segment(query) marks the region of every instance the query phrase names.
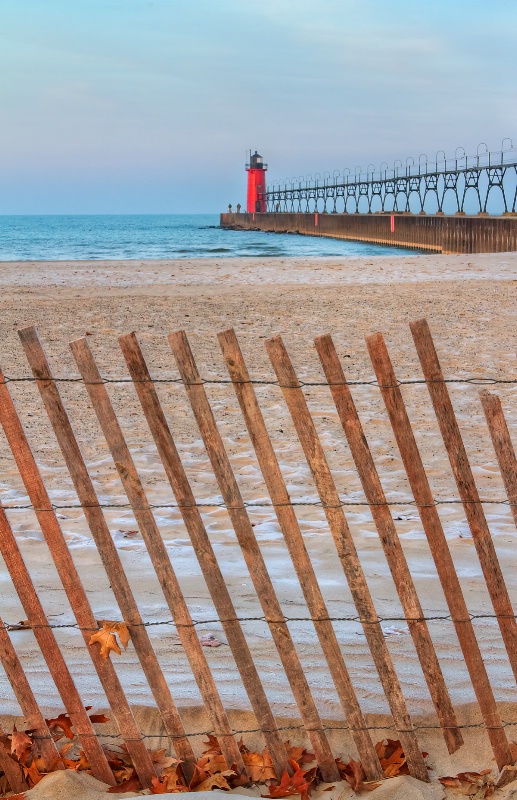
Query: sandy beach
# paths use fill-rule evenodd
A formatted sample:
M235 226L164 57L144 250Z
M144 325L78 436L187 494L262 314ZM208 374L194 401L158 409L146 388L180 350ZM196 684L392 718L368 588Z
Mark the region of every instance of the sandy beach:
M516 534L478 396L480 386L460 381L466 378L517 380L515 313L517 298L517 254L462 256L416 255L359 259L233 259L97 262L29 262L0 264L0 366L11 379L31 375L16 333L21 326L37 325L56 377L79 376L67 343L86 334L104 377L128 379L117 336L136 330L154 377L160 378L159 393L198 503L204 503L203 517L240 616L261 616L260 607L221 499L166 338L170 331L186 329L204 379L228 378L215 334L234 326L252 376L256 380L275 381L263 341L281 333L300 377L309 383L323 380L313 341L316 335L331 332L350 381L374 381L364 337L378 331L384 333L399 380L422 377L408 324L409 320L428 318L446 377L460 379L449 387L482 498L490 500L485 509L512 601L517 605ZM379 614L389 619L382 624L416 724L437 725L430 699L402 613L394 586L328 388L310 385L305 389ZM108 388L151 501L156 507L156 517L200 634L211 634L223 644L205 651L224 701L239 729L256 727L219 622L213 622L216 615L172 495L131 384L114 383ZM353 395L386 492L426 615L447 616L446 605L377 386L353 386ZM149 631L176 701L185 712L190 730L207 730L199 709L199 693L172 625L166 624L170 617L142 541L132 514L125 508L105 512L145 620L156 623ZM12 382L10 387L54 504L74 506L77 500L37 391L31 382ZM107 505L127 502L83 385L79 382L60 386L101 501ZM266 490L231 386L214 384L206 387L245 500L249 503L267 501ZM257 385L257 394L293 501L313 501L317 494L278 386ZM354 616L354 608L321 508L299 506L297 514L331 614L337 617ZM10 509L9 518L50 619L65 625L74 621L32 512ZM404 395L436 499L447 501L458 496L425 385L404 386ZM59 517L97 618L121 618L81 511L63 507ZM259 505L249 512L286 616L307 617L304 600L273 512ZM471 613L492 613L462 505L444 502L439 511ZM334 624L362 706L374 724L385 725L387 706L359 624L343 621ZM431 634L461 722L479 722L472 688L450 620L430 622ZM322 717L334 726L344 726L343 714L310 622L299 621L289 624ZM275 713L288 724L298 715L265 623L253 621L243 625ZM491 619L474 623L504 720L516 723L507 733L517 739L517 691L498 628ZM422 730L421 742L430 753L435 775L494 766L486 735L477 728L466 734L467 745L450 758L438 732ZM160 744L161 726L132 646L115 661L123 683L148 733L157 734L152 746ZM77 630L66 627L56 632L85 703L101 709L107 705ZM11 635L44 711L63 710L31 632L15 631ZM6 505L24 504L28 500L2 433L0 495ZM25 617L3 563L0 569L0 615L13 624ZM517 385L497 384L513 438L517 442ZM0 705L7 715L19 712L6 678L0 675ZM337 749L353 755L353 747L342 731L331 734Z

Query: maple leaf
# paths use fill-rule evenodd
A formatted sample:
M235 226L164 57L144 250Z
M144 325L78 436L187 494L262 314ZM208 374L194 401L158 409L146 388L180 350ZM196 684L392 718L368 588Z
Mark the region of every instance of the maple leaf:
M55 733L59 728L68 739L74 739L74 733L72 729L72 723L68 714L62 713L58 717L45 720L49 729L55 738L59 739L62 735L54 736L54 731Z
M142 786L139 778L137 774L135 769L133 769L128 777L123 781L117 785L111 787L106 791L109 793L114 793L137 792L141 790Z
M19 763L26 766L32 754L33 743L30 737L26 733L17 731L16 726L14 726L12 735L11 736L11 754L15 755Z
M278 785L271 784L269 787L269 794L260 796L264 798L282 798L300 794L302 800L308 800L310 790L312 782L312 777L307 780L306 777L307 770L303 770L295 761L291 760L291 764L293 768L293 775L291 776L285 770Z
M118 635L121 644L125 650L131 637L128 629L126 623L106 620L98 620L98 624L102 625L101 629L91 636L89 642L89 646L98 641L101 647L100 652L103 658L108 658L111 650L120 655L121 651L117 641L116 635Z
M272 760L266 747L261 754L247 751L242 753L243 759L249 779L254 782L263 782L270 779L276 779L276 774L274 769Z
M309 752L302 747L296 747L290 745L290 741L286 741L286 747L290 760L293 760L300 766L311 763L315 760L315 754Z
M203 751L203 754L213 753L215 754L219 754L222 752L217 738L211 734L208 734L208 742L202 742L208 748Z
M91 714L93 715L89 715L89 717L92 723L96 724L97 723L106 723L110 721L110 718L109 718L103 714Z
M488 776L492 770L488 769L478 772L473 771L458 773L455 777L447 776L439 778L440 783L448 788L452 788L461 794L473 797L477 800L481 800L493 794L494 790L494 785Z
M234 775L235 773L231 770L225 770L224 773L220 773L208 776L204 781L195 787L195 792L209 791L215 788L230 790L231 788L226 778Z
M166 756L167 750L165 749L154 750L148 752L154 765L155 763L158 774L161 775L164 771L169 769L172 767L176 768L179 764L178 760L170 756Z

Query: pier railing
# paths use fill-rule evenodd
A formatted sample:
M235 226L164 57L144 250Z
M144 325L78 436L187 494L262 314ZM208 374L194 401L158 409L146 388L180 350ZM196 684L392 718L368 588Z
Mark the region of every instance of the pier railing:
M386 162L377 169L373 166L365 172L358 166L353 173L349 169L314 176L310 175L278 181L270 185L266 193L267 212L311 213L316 212L339 213L373 213L392 212L441 214L468 213L487 213L492 214L517 213L517 151L509 140L504 140L500 151L490 152L484 144L479 146L476 155L467 156L463 148L457 148L454 158L446 158L442 150L438 152L433 161L423 154L416 160L409 156L404 164L399 160L390 168ZM505 142L511 145L505 149Z
M390 617L380 615L350 529L346 506L329 463L327 448L306 397L307 383L299 379L282 338L268 339L266 349L278 386L315 488L316 499L294 501L259 404L257 389L267 381L252 379L233 329L219 334L218 341L227 374L215 380L202 378L186 333L179 331L168 338L180 378L154 380L136 335L124 335L119 341L127 372L122 378L104 378L86 337L70 344L80 377L56 378L34 327L19 331L26 358L35 381L46 413L48 430L56 439L77 496L77 504L55 504L45 483L45 465L37 463L12 393L18 378L0 373L0 423L24 487L25 497L14 500L7 475L1 480L9 498L0 506L0 552L27 619L22 625L10 625L9 608L3 608L0 626L0 660L29 728L35 730L43 762L56 764L55 743L41 709L40 689L29 684L16 643L19 630L32 633L95 776L113 785L115 781L106 752L84 708L89 699L80 695L54 632L68 625L50 621L35 587L29 549L26 563L9 519L10 509L33 509L76 622L71 627L80 632L84 652L106 695L119 734L143 787L150 787L157 770L131 708L131 691L123 688L116 664L117 636L135 652L162 719L164 731L187 776L193 774L196 757L191 742L200 732L190 730L167 682L150 634L156 622L143 619L107 521L110 507L100 498L65 404L67 382L84 388L114 463L114 477L119 479L163 594L163 623L174 626L190 665L189 681L198 687L213 735L219 740L226 765L246 775L238 739L244 732L233 729L158 521L111 399L113 384L128 383L135 394L174 499L170 507L179 511L238 671L235 677L245 690L277 775L290 768L284 741L289 735L279 724L246 635L238 594L230 592L209 533L205 512L219 505L226 509L277 654L274 670L284 672L298 710L299 728L304 729L325 781L340 780L335 757L318 700L290 627L293 620L266 563L250 514L255 504L273 511L290 556L283 568L297 577L306 607L300 618L310 623L328 668L329 681L342 710L341 730L350 734L368 780L383 777L378 757L353 677L353 658L336 634L337 617L329 612L317 566L309 554L297 513L300 505L324 510L326 536L333 540L344 592L349 592L356 610L348 618L360 624L391 715L390 733L400 740L412 776L428 780L418 731L408 707L404 674L397 674L383 623ZM449 391L427 323L423 319L410 325L422 373L409 381L399 381L381 333L366 339L376 380L349 382L331 336L318 337L314 342L321 367L320 386L327 387L350 452L365 500L353 501L370 510L378 535L377 544L388 564L420 666L421 679L433 701L436 722L450 754L462 747L462 732L423 608L395 521L393 501L387 499L376 463L375 444L368 444L368 425L361 422L354 397L360 383L378 387L435 568L455 632L498 768L514 763L506 728L517 720L502 720L477 637L475 621L479 616L497 621L510 668L517 680L517 622L485 512L486 499L480 496ZM201 501L195 496L188 467L184 465L160 397L163 382L182 383L221 498ZM457 497L436 500L402 394L407 383L426 386L457 487ZM59 511L73 507L83 514L119 608L118 619L99 622L64 535ZM247 502L226 444L215 417L220 411L206 393L211 384L228 384L235 393L244 435L249 436L268 494L264 500ZM454 563L438 504L454 503L462 507L474 543L491 608L481 615L471 613L457 574L463 565ZM484 381L463 378L459 381L482 384L480 398L506 492L506 499L517 524L517 463L500 399ZM0 740L0 766L9 781L10 758Z

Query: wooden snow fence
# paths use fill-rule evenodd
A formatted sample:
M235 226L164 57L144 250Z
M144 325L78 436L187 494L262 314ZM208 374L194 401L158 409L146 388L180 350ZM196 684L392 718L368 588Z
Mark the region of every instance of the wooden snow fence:
M325 781L340 780L327 732L258 541L186 334L180 331L169 336L170 346L210 463L307 736ZM235 333L229 329L218 337L224 361L284 540L295 572L338 699L368 780L382 778L380 763L350 673L346 646L340 646L293 504ZM302 386L280 336L266 341L266 349L310 472L383 690L412 775L427 781L427 771L404 693L404 685L397 674L329 464ZM286 748L239 618L238 599L230 595L207 529L136 335L131 333L119 339L124 360L241 679L278 776L290 768ZM150 639L66 409L36 330L31 326L18 334L83 512L161 718L173 752L182 760L186 777L192 776L196 758L187 731ZM71 344L72 353L134 516L212 726L228 765L246 772L239 747L158 524L112 404L110 394L85 337ZM379 333L366 340L383 400L498 767L513 763L511 750L431 488L384 339ZM463 737L408 564L344 371L330 335L316 338L316 350L379 537L449 753L461 748ZM99 647L88 642L99 626L65 540L57 514L10 394L9 379L0 374L0 422L85 645L110 706L113 719L144 787L150 787L156 769L117 673L116 659L102 657ZM517 623L453 407L427 323L423 319L410 325L415 346L513 674L517 680ZM25 564L5 510L0 506L0 551L30 627L95 776L113 786L116 782L81 698ZM0 623L0 658L23 715L39 739L42 756L50 762L56 758L56 747L5 624ZM513 516L517 525L517 464L499 396L483 390L480 397ZM9 776L9 759L0 752L0 768Z

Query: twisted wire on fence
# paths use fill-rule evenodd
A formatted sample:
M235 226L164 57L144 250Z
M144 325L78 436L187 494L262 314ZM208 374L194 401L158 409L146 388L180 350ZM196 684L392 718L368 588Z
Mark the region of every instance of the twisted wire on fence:
M494 385L517 385L517 378L510 379L471 376L473 377L456 377L432 380L427 380L423 378L397 379L394 384L379 384L376 379L367 380L351 379L346 381L347 386L375 386L381 388L394 388L407 385L426 385L430 383L447 384ZM86 381L79 377L52 377L52 382L59 383L79 383L86 385L133 384L140 383L163 384L183 384L183 380L179 378L154 378L141 380L124 377L103 377L99 380L93 381ZM289 386L284 387L278 380L252 379L244 381L214 378L202 378L200 382L191 382L190 386L203 385L224 385L247 384L263 386L274 386L280 388L293 388ZM3 375L0 385L12 383L36 383L40 380L48 383L48 379L37 379L31 376L11 377ZM311 381L298 378L298 385L303 388L308 387L327 387L344 384L325 381Z

